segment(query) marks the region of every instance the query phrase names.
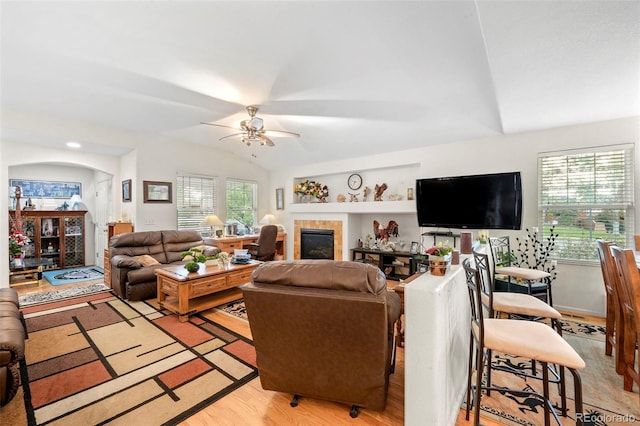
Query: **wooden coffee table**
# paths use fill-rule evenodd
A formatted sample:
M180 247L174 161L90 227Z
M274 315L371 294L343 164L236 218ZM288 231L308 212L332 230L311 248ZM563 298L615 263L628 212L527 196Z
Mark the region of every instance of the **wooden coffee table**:
M251 261L246 264L230 264L228 269L222 269L217 266L201 266L199 271L190 274L183 266L173 266L156 270L157 280L157 297L159 305L179 315L179 321L184 322L188 321L190 315L241 298L243 292L237 287L251 281L251 273L263 262Z

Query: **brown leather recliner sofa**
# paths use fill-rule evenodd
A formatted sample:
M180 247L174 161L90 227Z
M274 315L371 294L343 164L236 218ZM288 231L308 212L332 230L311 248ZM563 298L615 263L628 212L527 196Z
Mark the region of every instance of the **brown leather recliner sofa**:
M317 260L281 261L264 263L253 272L251 282L242 287L248 317L256 351L260 379L263 389L294 394L292 406L297 405L298 395L344 403L352 406L351 417L357 416L359 406L380 411L385 409L391 368L394 361L394 325L400 314L400 299L396 293L387 290L385 276L378 268L367 264L345 261Z
M155 269L175 264L185 264L181 257L182 253L194 247L200 247L205 255L210 256L220 252L220 249L205 242L197 231L179 230L136 232L119 234L111 237L109 244L109 255L111 266L111 285L118 295L129 300L136 301L151 298L157 296L157 281L155 273Z
M0 407L8 404L15 395L21 383L20 370L20 362L24 358L25 348L25 339L26 335L18 307L18 296L14 289L6 288L0 289Z

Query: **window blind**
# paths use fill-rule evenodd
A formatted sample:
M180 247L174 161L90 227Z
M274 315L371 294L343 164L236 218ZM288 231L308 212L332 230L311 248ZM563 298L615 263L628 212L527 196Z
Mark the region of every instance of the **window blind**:
M595 239L600 238L613 241L623 247L630 247L633 239L634 218L633 145L619 145L586 150L538 154L538 186L539 224L547 236L552 225L557 233L555 257L559 259L594 262L598 261Z
M196 230L202 232L208 232L211 228L204 226L199 226L205 216L216 214L217 206L217 179L214 177L192 176L183 175L177 177L177 216L178 220L177 229L183 229Z

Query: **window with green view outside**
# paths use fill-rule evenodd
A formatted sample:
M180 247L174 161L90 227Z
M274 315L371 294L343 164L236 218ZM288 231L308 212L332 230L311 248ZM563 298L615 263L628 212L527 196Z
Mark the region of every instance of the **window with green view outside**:
M613 242L622 247L633 247L634 215L633 145L618 145L595 149L545 153L538 156L538 165L539 223L545 235L549 236L549 230L553 225L558 235L554 257L560 260L598 262L595 240L599 238Z
M238 232L242 234L247 234L251 233L251 228L257 225L257 183L249 181L226 179L226 204L227 210L226 219L226 223L235 223L238 227Z

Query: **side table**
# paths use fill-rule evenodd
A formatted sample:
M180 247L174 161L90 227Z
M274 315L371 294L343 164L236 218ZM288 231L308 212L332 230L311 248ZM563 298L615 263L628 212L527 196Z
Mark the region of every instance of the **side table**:
M49 266L53 264L53 259L49 258L28 258L24 259L23 258L21 263L16 263L15 260L10 262L9 283L11 287L22 285L34 284L41 285L43 268L45 266Z

